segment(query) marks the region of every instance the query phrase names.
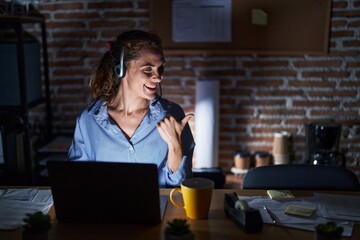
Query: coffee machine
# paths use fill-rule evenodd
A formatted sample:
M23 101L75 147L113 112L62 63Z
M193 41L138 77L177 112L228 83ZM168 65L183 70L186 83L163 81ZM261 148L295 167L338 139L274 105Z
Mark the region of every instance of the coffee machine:
M305 144L305 162L311 164L318 165L341 166L345 167L346 161L345 157L343 153L339 152L339 147L341 132L341 125L336 123L306 123Z

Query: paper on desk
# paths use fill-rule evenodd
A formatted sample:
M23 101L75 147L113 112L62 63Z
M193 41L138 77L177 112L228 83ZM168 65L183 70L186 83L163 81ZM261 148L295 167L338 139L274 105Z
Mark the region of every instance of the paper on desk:
M320 212L321 216L325 218L338 219L356 221L360 222L360 197L358 196L339 195L331 194L314 193L314 197L320 204Z
M40 190L32 188L32 189L26 188L28 189L16 189L0 190L0 230L11 230L15 229L19 227L23 224L23 219L27 213L33 213L41 210L45 214L47 214L53 203L52 195L51 194L51 190Z
M325 223L330 220L322 217L319 211L320 207L319 204L314 197L295 198L290 200L284 201L279 201L273 200L263 196L249 197L239 196L239 200L246 200L251 208L258 209L260 213L264 223L273 224L272 219L263 207L265 205L271 212L274 216L277 224L282 226L305 230L314 231L317 224ZM297 216L289 215L284 213L286 208L289 204L294 204L304 206L312 207L316 209L315 213L309 218ZM352 231L353 227L353 222L345 221L333 220L338 224L343 226L344 228L343 236L351 236Z

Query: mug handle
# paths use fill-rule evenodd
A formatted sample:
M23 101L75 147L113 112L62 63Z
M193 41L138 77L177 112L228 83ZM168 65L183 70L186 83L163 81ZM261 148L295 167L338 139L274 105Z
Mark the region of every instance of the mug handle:
M176 188L172 189L169 196L171 201L173 204L175 206L182 209L185 209L185 206L184 205L180 205L178 202L177 203L173 197L173 195L176 191L177 192L181 194L182 194L181 188Z

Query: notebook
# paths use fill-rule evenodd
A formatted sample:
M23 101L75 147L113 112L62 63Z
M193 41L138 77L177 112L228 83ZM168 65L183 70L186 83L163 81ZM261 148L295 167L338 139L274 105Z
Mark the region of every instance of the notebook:
M123 163L85 161L49 161L47 164L51 189L53 197L56 216L59 222L101 223L147 224L154 224L160 222L164 213L167 202L167 196L160 196L159 191L157 167L155 164Z

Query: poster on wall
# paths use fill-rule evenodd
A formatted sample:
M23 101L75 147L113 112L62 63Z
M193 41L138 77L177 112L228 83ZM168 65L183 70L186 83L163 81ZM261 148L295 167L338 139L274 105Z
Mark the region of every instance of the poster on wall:
M232 40L231 32L232 10L232 5L231 0L199 0L195 1L191 0L172 0L172 37L174 42L231 42Z

